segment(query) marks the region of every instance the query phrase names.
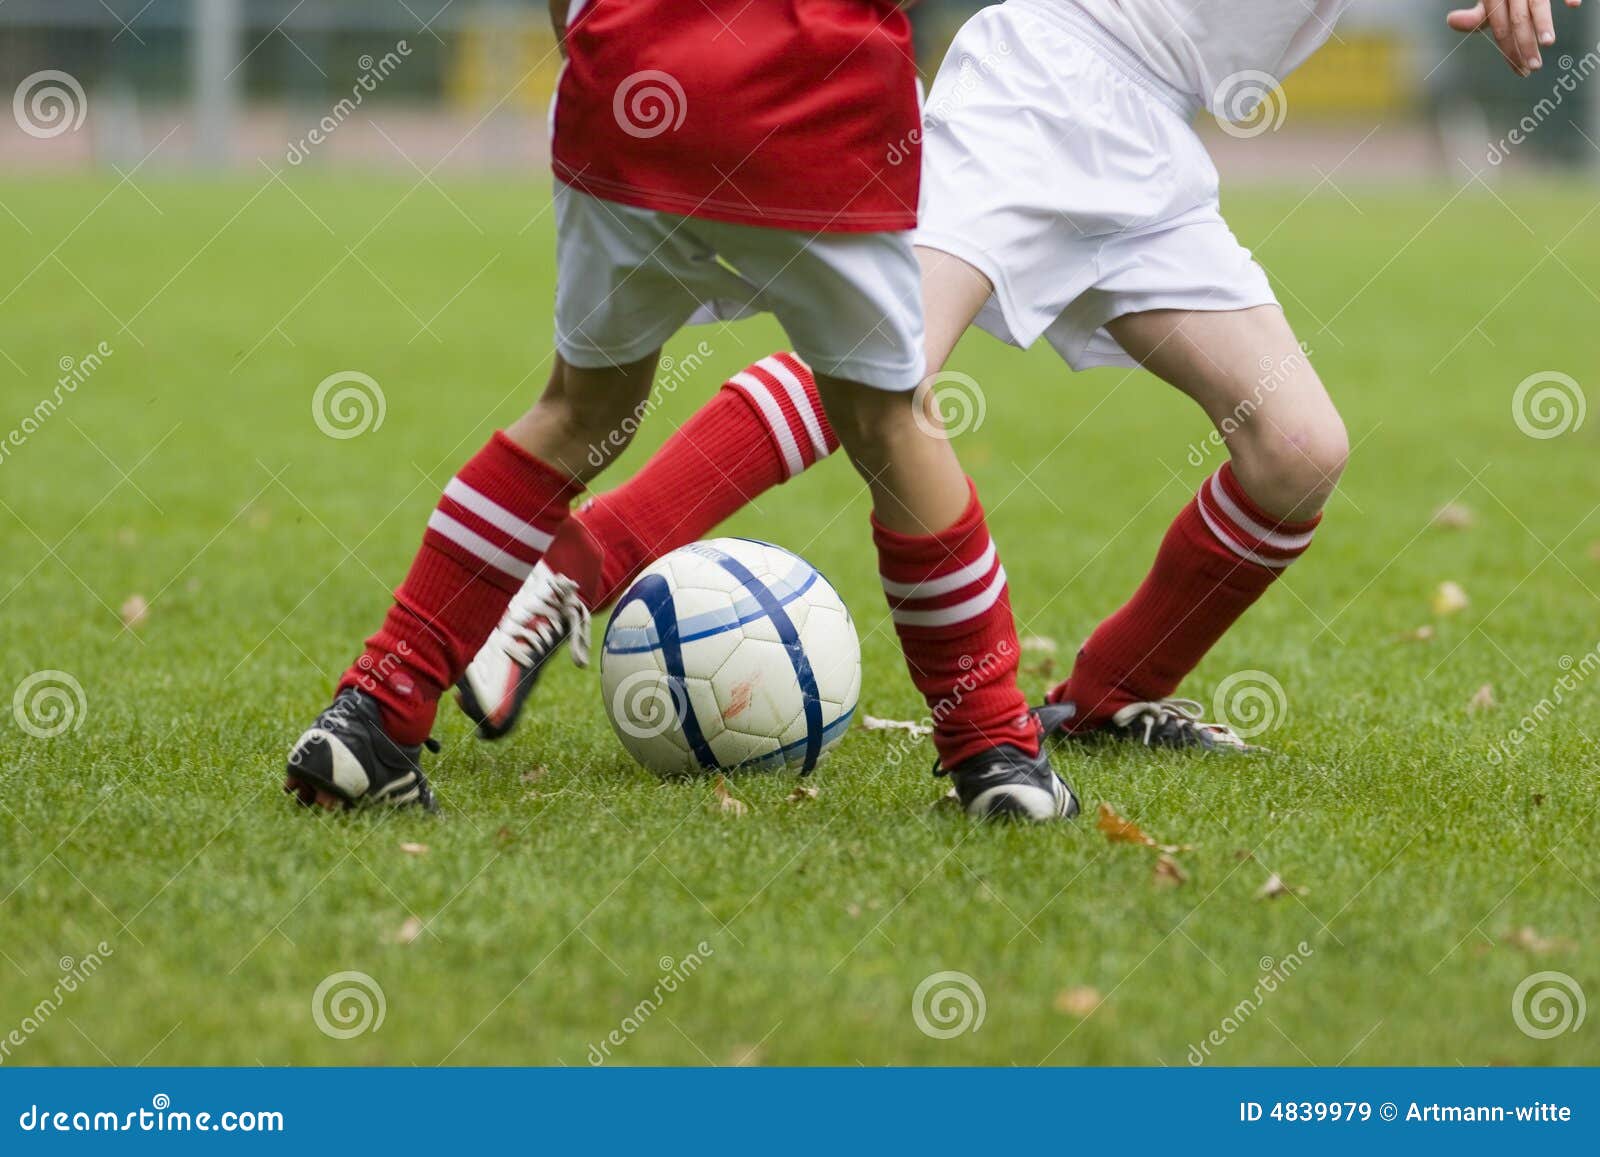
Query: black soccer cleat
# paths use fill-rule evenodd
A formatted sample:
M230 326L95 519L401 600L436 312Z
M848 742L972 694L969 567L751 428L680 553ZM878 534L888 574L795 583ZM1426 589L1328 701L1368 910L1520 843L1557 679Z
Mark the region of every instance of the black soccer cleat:
M437 752L438 744L430 738L424 745L408 746L397 744L383 729L377 700L355 688L345 688L297 740L288 757L285 791L297 795L301 803L314 805L320 792L333 796L351 807L369 804L418 805L429 811L436 810L434 798L420 764L421 747Z
M1153 748L1176 749L1194 749L1227 754L1266 754L1270 749L1249 744L1226 723L1203 720L1201 703L1189 699L1169 698L1162 700L1129 704L1095 727L1075 731L1067 730L1065 725L1077 712L1072 703L1046 704L1035 710L1043 722L1045 712L1051 712L1053 722L1044 723L1047 736L1081 741L1112 740Z
M552 570L541 560L513 598L503 618L457 683L457 704L474 722L481 738L492 740L506 736L514 727L545 666L563 646L569 644L574 662L581 667L587 664L591 616L573 579Z
M1033 756L1010 744L1003 744L973 756L952 768L935 767L935 774L948 776L964 811L975 819L1014 819L1041 821L1072 818L1079 813L1079 802L1073 791L1054 770L1044 750Z

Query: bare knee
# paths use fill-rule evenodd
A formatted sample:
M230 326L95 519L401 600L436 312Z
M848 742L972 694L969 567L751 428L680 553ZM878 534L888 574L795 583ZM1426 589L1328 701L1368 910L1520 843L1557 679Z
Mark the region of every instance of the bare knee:
M1339 414L1330 407L1324 414L1299 420L1291 428L1256 422L1230 440L1234 473L1246 493L1266 512L1286 521L1302 521L1317 515L1331 496L1347 464L1350 449L1347 431Z

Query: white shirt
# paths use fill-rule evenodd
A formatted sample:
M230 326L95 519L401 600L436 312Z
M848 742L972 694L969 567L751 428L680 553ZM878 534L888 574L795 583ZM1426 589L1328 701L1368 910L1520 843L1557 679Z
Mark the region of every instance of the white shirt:
M1137 55L1162 79L1199 99L1212 113L1230 120L1245 119L1258 102L1328 39L1337 20L1351 0L1066 0L1078 6Z

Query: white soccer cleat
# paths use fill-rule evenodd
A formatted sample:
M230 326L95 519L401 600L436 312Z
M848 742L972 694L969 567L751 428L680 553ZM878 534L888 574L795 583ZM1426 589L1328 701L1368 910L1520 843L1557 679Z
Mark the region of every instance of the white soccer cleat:
M459 706L476 723L480 737L493 740L507 735L513 728L547 661L565 644L570 644L574 664L587 666L591 613L580 597L576 581L552 570L542 561L536 564L504 615L457 684Z

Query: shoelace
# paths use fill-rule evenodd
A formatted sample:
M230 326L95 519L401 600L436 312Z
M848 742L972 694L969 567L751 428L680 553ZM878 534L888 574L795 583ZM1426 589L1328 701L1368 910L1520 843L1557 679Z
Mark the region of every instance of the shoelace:
M1111 721L1119 727L1130 728L1143 723L1142 743L1149 746L1156 727L1170 723L1181 729L1206 732L1216 742L1223 745L1244 748L1247 743L1226 724L1203 719L1203 705L1197 701L1181 698L1171 698L1163 700L1133 703L1117 711Z
M546 652L565 628L573 660L578 667L587 667L590 642L590 612L579 595L577 583L566 576L552 573L545 582L527 582L513 598L497 630L501 647L523 667L532 666L536 653Z

